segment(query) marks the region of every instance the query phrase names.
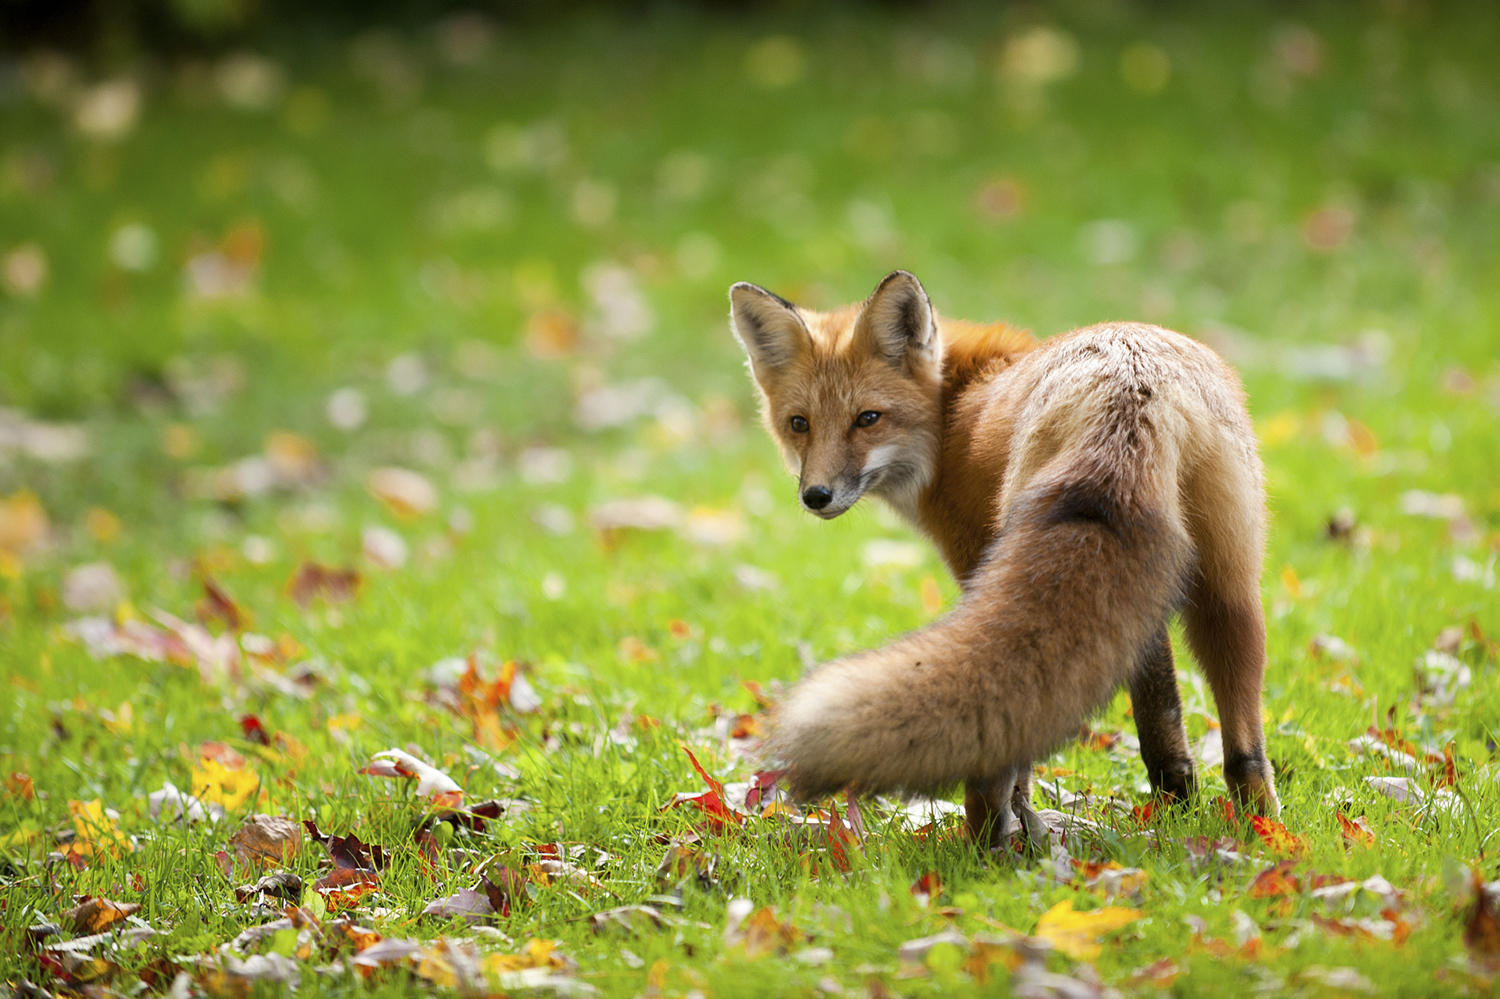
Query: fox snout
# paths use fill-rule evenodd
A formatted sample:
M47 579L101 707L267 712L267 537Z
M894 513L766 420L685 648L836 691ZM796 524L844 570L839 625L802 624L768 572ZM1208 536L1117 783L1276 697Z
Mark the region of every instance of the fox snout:
M803 505L808 509L814 512L821 511L829 505L833 498L832 490L825 486L817 485L805 488L801 495Z
M799 498L804 509L824 519L832 519L844 513L860 499L865 491L858 477L836 476L830 478L827 484L815 481L810 483L805 475L799 486Z

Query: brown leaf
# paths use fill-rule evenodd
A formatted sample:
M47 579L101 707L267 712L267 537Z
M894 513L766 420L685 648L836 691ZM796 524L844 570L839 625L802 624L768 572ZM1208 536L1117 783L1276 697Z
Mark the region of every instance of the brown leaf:
M253 896L264 895L290 902L294 905L300 904L303 890L303 880L298 876L288 871L280 871L264 876L253 884L242 885L235 889L236 900L242 904Z
M197 603L196 614L199 620L206 625L211 621L216 620L223 624L229 631L240 632L247 624L247 616L226 591L211 578L204 574L201 581L205 596Z
M361 580L358 570L352 568L340 569L331 568L314 562L305 562L300 565L287 584L287 593L299 606L304 608L319 597L331 602L343 602L352 599L357 593Z
M141 909L141 905L134 903L122 903L98 897L88 897L76 907L63 913L63 917L70 922L75 932L81 934L92 934L104 932L116 923Z
M1489 964L1500 963L1500 915L1494 900L1477 872L1473 876L1473 902L1464 924L1464 943L1473 957Z
M666 923L664 916L657 908L645 905L628 905L593 913L589 918L590 928L597 933L609 929L621 930L632 934L663 927Z
M497 867L486 871L478 888L486 894L494 911L502 917L509 916L513 907L531 901L527 890L528 874L509 867Z
M286 864L301 845L301 830L295 821L290 818L253 813L231 837L228 844L239 862L251 867Z
M324 846L337 868L378 871L386 866L386 856L382 846L364 844L355 833L347 836L327 835L321 833L315 821L308 819L302 823L310 838Z
M432 901L422 910L422 914L446 919L461 918L471 922L482 922L497 914L488 894L479 890L465 888L458 891L452 895Z

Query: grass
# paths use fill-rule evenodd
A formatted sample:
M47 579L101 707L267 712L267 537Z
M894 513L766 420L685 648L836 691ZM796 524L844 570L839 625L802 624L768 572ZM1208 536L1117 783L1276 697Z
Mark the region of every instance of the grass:
M251 989L191 962L268 917L239 902L216 857L251 810L291 816L389 849L391 861L353 918L388 938L473 940L479 954L521 954L529 940L559 941L560 978L610 995L959 994L1006 990L1011 951L948 943L907 961L900 945L951 928L964 937L1032 931L1053 904L1139 908L1096 957L1050 956L1052 972L1141 992L1140 970L1169 958L1176 992L1488 992L1494 974L1464 946L1472 870L1496 879L1500 518L1500 303L1500 161L1491 10L1474 4L1347 10L1330 3L1287 14L1259 7L911 13L831 11L800 25L661 12L644 20L496 27L477 63L432 28L268 41L272 88L226 100L222 63L143 64L128 71L141 111L116 140L88 136L73 124L92 77L34 58L1 73L0 398L22 421L76 426L87 455L0 449L0 660L11 692L0 738L9 783L0 801L0 965L9 984L165 988L182 968L207 992ZM946 314L1007 319L1043 333L1119 316L1152 320L1209 340L1241 367L1263 443L1274 516L1264 587L1269 626L1268 743L1297 852L1291 893L1257 898L1250 888L1281 854L1217 812L1221 773L1205 766L1203 800L1142 830L1127 810L1146 801L1124 696L1090 724L1106 738L1063 748L1042 769L1070 792L1091 792L1098 832L1068 839L1073 857L1143 870L1135 890L1106 901L1077 870L981 858L944 825L923 836L896 822L894 804L865 804L870 837L840 872L827 846L789 843L786 823L762 818L688 848L714 860L712 879L660 877L667 846L704 825L693 806L662 810L677 792L705 790L681 744L719 780L747 780L754 768L724 738L733 718L760 710L744 683L788 683L812 660L876 644L929 618L957 592L931 553L873 504L828 525L805 518L756 421L741 358L725 327L727 284L748 278L812 306L857 299L895 265L915 270ZM79 617L193 620L208 578L231 596L245 633L284 642L281 653L234 672L93 651L68 628ZM475 885L477 861L526 870L559 840L608 853L590 885L533 879L496 934L420 915L429 901ZM508 811L482 831L438 830L449 852L430 868L413 840L428 811L411 784L358 774L373 752L405 746ZM1451 811L1393 802L1364 781L1394 771L1352 742L1373 726L1454 761L1459 798ZM238 753L255 789L217 824L154 821L147 796L168 781L191 790L212 742ZM25 936L88 894L131 904L157 934L136 945L108 939L67 960ZM516 659L541 701L535 714L449 709L454 680L433 664L474 654L487 681ZM291 956L311 993L414 992L442 968L317 977L337 947L300 948L293 932L258 947ZM99 801L134 845L73 864L50 854L82 849L68 803ZM647 495L681 504L670 529L599 531L589 518L605 502ZM432 510L402 517L366 487L373 469L417 469L437 490ZM287 580L306 561L360 571L354 599L294 601ZM70 573L100 560L114 566L121 592L92 611L65 606ZM1369 891L1334 903L1312 894L1317 875L1363 879L1379 873L1402 893L1385 920ZM591 913L654 904L668 926L594 932ZM1212 731L1212 700L1180 651L1191 739ZM1440 642L1471 674L1446 704L1424 660ZM726 934L730 898L775 908L756 933ZM369 528L395 532L410 554L384 569L364 550ZM327 415L337 389L358 391L366 419L342 430ZM326 867L324 848L305 840L287 865L310 882ZM641 403L604 427L600 387L624 388ZM1197 837L1239 841L1240 862L1195 857ZM1345 845L1338 803L1374 833L1373 848ZM255 490L247 457L282 469L274 488ZM908 889L930 871L942 888L926 906ZM247 738L242 716L258 717L271 745ZM1327 524L1343 510L1355 526L1338 541ZM873 540L912 543L892 561Z

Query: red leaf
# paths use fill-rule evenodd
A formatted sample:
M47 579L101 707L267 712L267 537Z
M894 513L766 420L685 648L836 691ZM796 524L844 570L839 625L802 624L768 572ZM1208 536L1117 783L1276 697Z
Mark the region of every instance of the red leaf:
M1350 819L1341 812L1334 813L1340 824L1342 837L1346 848L1354 846L1367 847L1373 846L1375 842L1375 836L1363 819Z
M729 806L725 797L723 784L708 774L690 750L682 745L695 770L709 787L709 791L698 793L681 793L663 807L664 810L684 805L691 805L703 811L708 819L709 827L717 833L739 824L744 818Z
M1253 898L1271 898L1297 894L1300 890L1299 878L1292 872L1296 862L1288 860L1279 863L1260 872L1250 886L1249 895Z
M789 771L782 769L770 771L759 771L752 776L751 785L746 797L746 806L751 809L759 809L764 802L766 797L772 793L780 780Z
M919 903L924 905L941 893L942 887L939 875L934 871L928 871L910 886L909 891L917 899Z
M247 714L239 717L239 723L245 737L250 741L264 746L270 744L271 740L261 720L255 714Z
M373 870L338 867L312 885L313 889L323 895L329 910L353 906L365 895L378 889L380 878Z

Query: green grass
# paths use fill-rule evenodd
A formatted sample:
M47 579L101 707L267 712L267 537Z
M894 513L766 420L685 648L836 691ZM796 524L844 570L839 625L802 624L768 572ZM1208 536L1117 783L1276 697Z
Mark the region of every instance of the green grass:
M1243 372L1268 467L1273 523L1264 584L1270 639L1266 724L1288 827L1305 842L1293 895L1258 899L1247 888L1278 856L1217 813L1218 768L1203 768L1204 800L1142 832L1127 810L1145 801L1144 769L1128 748L1066 747L1043 765L1067 791L1092 793L1099 832L1068 840L1073 857L1144 869L1140 890L1116 901L1143 911L1089 962L1052 954L1046 966L1133 992L1135 971L1170 957L1178 993L1338 991L1323 971L1353 967L1382 993L1486 993L1495 986L1463 944L1470 867L1492 881L1496 866L1500 465L1500 143L1494 12L1480 5L1285 10L1066 6L1051 13L822 13L798 24L659 12L643 21L498 28L479 64L454 63L427 27L349 39L286 37L265 46L285 84L262 110L227 106L210 63L139 65L140 119L115 142L78 134L69 97L46 98L38 61L0 75L0 257L0 402L31 420L78 424L89 452L67 462L0 449L0 658L9 690L0 755L36 792L0 791L0 978L64 988L56 963L25 940L88 893L134 904L157 937L90 950L109 964L68 968L127 992L138 977L163 990L184 967L209 990L235 989L190 964L265 918L236 900L214 857L251 809L290 816L388 848L392 861L354 918L389 938L472 939L480 953L517 953L529 939L557 940L571 978L609 994L1004 994L1009 973L949 944L914 965L897 958L903 942L954 928L965 937L1033 929L1052 904L1103 905L1078 874L1057 885L1043 862L986 860L947 831L915 836L886 804L866 803L870 837L843 872L767 818L697 846L716 859L712 883L681 886L656 874L671 839L692 833L691 809L661 810L676 792L703 789L680 743L720 780L750 778L713 720L758 710L743 682L790 683L804 662L876 644L925 620L923 580L956 594L930 550L913 566L864 564L872 539L918 540L873 503L829 525L805 518L754 416L751 389L726 324L728 283L750 279L815 307L860 298L893 266L914 270L947 315L1006 318L1044 334L1119 316L1159 322L1215 343ZM286 658L224 677L126 655L97 657L70 633L63 581L77 565L111 563L124 593L103 615L149 622L157 610L191 621L209 576L247 613L246 632L291 641ZM523 866L558 840L607 852L593 887L536 883L493 935L419 916L428 901L474 885L476 861ZM469 798L520 802L429 870L413 842L425 810L412 785L358 774L373 752L405 746L457 778ZM475 746L472 721L443 707L433 664L474 652L492 677L504 659L522 660L542 703L504 748ZM1376 723L1437 754L1451 743L1461 796L1452 814L1391 802L1363 781L1387 769L1348 744ZM146 797L168 780L187 790L204 741L227 742L257 775L260 792L216 825L153 821ZM307 481L244 497L205 496L205 477L264 450L275 432L296 434L317 456ZM1342 935L1320 920L1380 917L1371 895L1331 904L1311 894L1314 875L1378 875L1400 890L1404 943ZM688 524L718 517L737 530L717 544L682 529L602 535L589 516L603 502L650 494L677 501ZM819 963L767 955L725 936L727 902L742 896L798 929ZM48 853L68 850L69 801L113 808L134 849L77 867ZM365 488L371 469L417 468L438 488L435 511L400 519ZM362 572L354 600L298 607L286 582L308 559ZM647 413L597 431L579 426L579 399L648 377ZM1419 683L1419 662L1449 627L1473 679L1446 705ZM330 944L296 960L312 993L416 991L411 972L316 977ZM186 274L217 247L249 268L240 295L195 296ZM629 935L589 929L594 911L655 904L671 924ZM1064 49L1057 80L1017 80L1017 38ZM383 570L362 553L362 531L392 529L410 548L405 566ZM26 494L37 497L51 528L35 545L3 547ZM1213 701L1181 652L1190 737L1209 732ZM127 224L148 227L157 251L127 270L109 247ZM626 307L605 266L650 309L635 339L605 332ZM580 331L565 357L540 356L526 330L549 322ZM369 418L343 431L325 415L331 393L359 390ZM1238 838L1244 863L1194 859L1192 837ZM1194 939L1235 941L1249 919L1262 934L1258 952L1224 957ZM1334 801L1374 831L1374 849L1345 848ZM1454 518L1410 514L1414 490L1458 497ZM540 447L569 457L558 482L522 473ZM1124 696L1091 724L1100 733L1133 733ZM241 733L246 713L291 741L259 749ZM326 853L306 841L287 866L312 882ZM1358 524L1351 539L1329 540L1329 517L1346 508ZM908 888L931 870L943 887L925 908ZM398 392L391 363L425 374L415 392ZM39 251L47 277L31 291L22 272ZM560 534L536 526L539 509L571 519ZM1352 659L1315 650L1327 635L1347 642ZM771 589L744 586L744 565L769 574Z

